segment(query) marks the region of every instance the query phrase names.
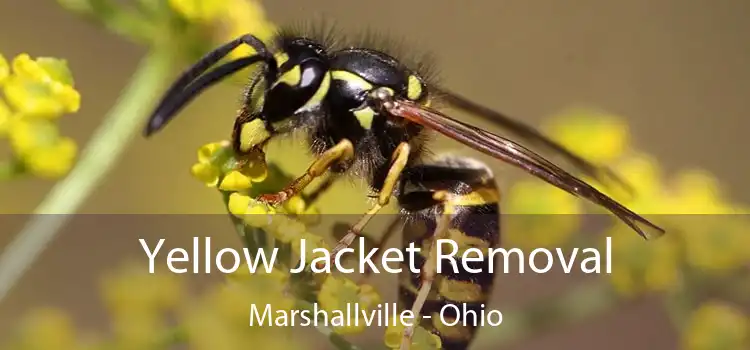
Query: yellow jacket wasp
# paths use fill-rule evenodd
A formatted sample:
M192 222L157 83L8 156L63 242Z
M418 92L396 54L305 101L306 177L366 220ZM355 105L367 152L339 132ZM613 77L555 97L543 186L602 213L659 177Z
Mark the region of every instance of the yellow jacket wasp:
M435 269L431 267L430 241L438 237L460 240L472 236L493 247L499 243L499 196L492 174L484 164L470 159L452 156L423 159L427 131L435 131L488 155L513 165L559 188L604 207L645 238L661 236L663 230L548 160L513 141L449 117L431 105L440 102L490 120L529 142L555 152L568 160L585 174L600 181L607 177L620 181L610 171L591 164L529 127L429 82L428 74L419 67L405 64L384 51L368 45L338 46L319 35L303 35L296 31L281 30L271 48L252 35L244 35L213 50L188 69L175 81L153 113L145 130L146 137L159 131L188 103L204 90L233 73L256 63L262 63L260 71L249 85L233 128L232 139L234 151L239 156L261 151L271 138L302 130L307 133L310 149L316 158L305 173L279 192L260 196L260 201L276 205L301 192L316 178L328 172L352 175L366 179L378 200L340 241L332 255L351 244L367 223L395 195L405 216L427 221L433 231L424 237L405 237L426 246L422 276L407 276L400 293L403 306L411 305L415 314L432 312L436 303L459 303L474 306L486 300L492 280L472 280L457 288L442 288L462 279L460 275L435 281ZM465 349L473 338L474 328L445 327L433 318L432 328L443 340L445 349ZM255 54L224 63L209 71L211 67L240 45L247 45L255 50ZM438 298L427 298L433 287L456 294L438 293ZM406 329L402 349L410 343L411 329ZM477 220L485 224L465 226Z

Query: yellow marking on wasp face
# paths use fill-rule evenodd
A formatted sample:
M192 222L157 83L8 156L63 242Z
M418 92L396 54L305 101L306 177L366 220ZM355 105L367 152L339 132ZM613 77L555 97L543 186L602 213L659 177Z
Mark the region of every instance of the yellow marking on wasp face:
M368 82L363 78L353 73L346 71L340 70L336 70L331 73L333 80L340 80L345 81L351 84L355 85L362 90L369 90L373 89L373 85Z
M418 100L422 96L423 92L422 84L420 80L416 76L410 75L408 79L407 90L407 97L411 100Z
M242 125L240 133L240 149L243 151L247 151L267 140L272 135L266 130L264 122L260 119L256 119L243 125Z
M462 302L473 302L485 300L486 296L482 290L482 286L474 283L447 279L443 278L437 287L439 294L445 298L453 301Z
M261 112L262 108L265 101L265 93L266 83L263 78L255 87L251 93L249 100L249 110L254 113Z
M328 92L330 87L330 83L331 79L330 74L325 74L324 78L315 94L309 99L301 109L303 110L310 107L314 106L320 103L324 99Z
M284 83L290 86L296 86L300 83L301 79L301 67L298 65L296 65L281 75L274 84L275 85L280 83Z
M463 195L451 195L449 200L453 205L468 206L476 206L480 205L497 203L500 197L499 193L496 189L492 188L481 188L477 190Z
M287 53L283 52L279 52L275 54L274 55L274 56L277 62L277 65L280 66L282 65L289 60L289 57Z
M357 110L353 112L359 123L364 129L369 130L371 127L376 113L369 107L365 107L365 108Z

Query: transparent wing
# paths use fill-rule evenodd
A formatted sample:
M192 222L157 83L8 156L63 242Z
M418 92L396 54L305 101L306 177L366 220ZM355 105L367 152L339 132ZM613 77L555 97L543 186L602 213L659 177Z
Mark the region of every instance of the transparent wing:
M407 100L394 100L383 104L383 108L391 114L425 126L490 156L514 165L547 182L576 196L584 198L607 209L627 224L643 237L647 239L658 237L664 234L664 230L624 206L608 196L549 161L540 155L510 140L454 119L436 110L422 106Z

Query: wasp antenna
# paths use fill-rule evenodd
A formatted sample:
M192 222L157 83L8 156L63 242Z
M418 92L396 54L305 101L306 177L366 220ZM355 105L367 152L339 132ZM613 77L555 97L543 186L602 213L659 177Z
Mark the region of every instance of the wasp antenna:
M226 43L206 54L193 65L183 72L165 93L159 104L151 115L144 131L144 136L148 137L162 128L171 120L180 109L205 89L233 73L258 61L264 61L267 65L267 74L271 76L275 75L278 69L276 60L261 40L254 36L247 34ZM256 54L235 60L220 66L204 76L200 76L213 65L225 57L233 50L244 43L255 50Z
M144 132L147 137L160 129L184 107L207 88L222 80L226 77L254 63L261 61L262 57L256 55L237 59L222 65L201 76L193 82L189 84L182 90L173 94L169 99L165 99L149 120Z

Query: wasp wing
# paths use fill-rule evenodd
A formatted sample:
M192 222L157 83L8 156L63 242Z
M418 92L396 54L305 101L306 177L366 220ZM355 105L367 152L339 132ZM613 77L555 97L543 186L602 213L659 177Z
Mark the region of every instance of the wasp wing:
M534 128L508 116L476 103L462 96L441 87L434 87L432 88L440 97L440 101L445 103L450 106L467 112L503 127L516 135L520 138L539 145L548 149L564 157L587 175L600 182L606 184L604 180L608 178L616 182L631 194L633 194L633 190L630 185L611 170L594 164L577 155L562 145L556 142L544 135Z
M438 111L407 100L396 99L382 105L386 111L394 116L425 126L488 155L516 166L549 183L572 194L586 199L607 209L627 224L643 237L647 239L653 238L663 235L665 231L598 190L559 167L538 154L510 140L454 119ZM638 224L640 223L658 232L649 234Z

